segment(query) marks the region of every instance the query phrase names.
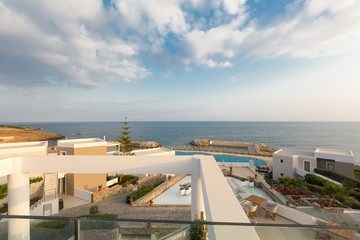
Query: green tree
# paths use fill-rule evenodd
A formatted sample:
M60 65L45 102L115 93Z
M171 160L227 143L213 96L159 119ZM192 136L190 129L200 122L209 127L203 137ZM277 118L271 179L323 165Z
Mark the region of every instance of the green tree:
M134 153L132 153L133 149L132 143L131 142L130 133L127 119L125 116L125 121L123 122L124 126L122 127L122 131L120 131L121 135L115 140L120 143L120 150L123 154L124 155L134 155Z

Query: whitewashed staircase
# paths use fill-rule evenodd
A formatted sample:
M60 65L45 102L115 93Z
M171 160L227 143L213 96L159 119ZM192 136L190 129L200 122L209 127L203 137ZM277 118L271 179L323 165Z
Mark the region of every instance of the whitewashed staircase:
M43 197L45 201L57 198L58 181L58 177L57 173L45 173L44 180L44 190Z

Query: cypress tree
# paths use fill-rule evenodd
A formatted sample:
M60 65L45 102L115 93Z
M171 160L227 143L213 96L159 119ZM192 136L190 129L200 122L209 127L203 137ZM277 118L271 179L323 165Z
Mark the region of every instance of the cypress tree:
M120 127L122 128L122 131L120 131L121 135L116 139L115 140L120 143L120 150L123 154L124 155L135 155L132 153L133 149L130 136L130 130L129 132L130 127L128 126L128 122L126 117L125 116L125 121L123 122L124 126Z

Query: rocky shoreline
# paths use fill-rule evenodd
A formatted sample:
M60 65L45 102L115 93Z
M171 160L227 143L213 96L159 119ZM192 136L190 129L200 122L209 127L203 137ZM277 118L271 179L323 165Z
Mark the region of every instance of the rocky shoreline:
M59 135L55 133L42 132L38 131L43 129L36 128L32 128L16 126L1 126L0 129L0 143L12 143L21 142L42 141L54 141L62 139L65 139L65 136Z
M271 147L270 147L263 143L252 142L232 141L211 140L207 139L193 139L189 144L196 147L209 147L230 148L234 148L245 149L247 150L249 154L271 154L277 150Z

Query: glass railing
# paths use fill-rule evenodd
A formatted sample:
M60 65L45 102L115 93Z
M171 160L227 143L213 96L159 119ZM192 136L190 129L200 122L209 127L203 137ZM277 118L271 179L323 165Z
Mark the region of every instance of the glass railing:
M0 215L0 240L16 239L49 240L65 239L82 240L106 240L129 239L170 240L201 239L246 239L250 240L257 239L265 240L286 239L302 239L306 240L319 239L360 239L359 231L360 227L348 226L339 226L330 222L327 223L335 225L299 225L295 224L241 223L211 222L189 221L178 221L134 219L115 219L83 218L47 217L23 216L8 216Z

